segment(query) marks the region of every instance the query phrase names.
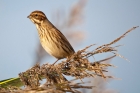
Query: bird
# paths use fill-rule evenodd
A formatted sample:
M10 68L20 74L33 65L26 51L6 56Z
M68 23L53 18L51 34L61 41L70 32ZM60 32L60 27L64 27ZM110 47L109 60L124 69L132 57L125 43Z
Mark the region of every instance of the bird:
M68 58L74 54L75 52L72 46L67 39L62 33L60 30L59 30L51 23L43 12L38 10L34 10L36 11L31 12L29 16L26 18L29 18L35 25L37 29L40 41L40 42L42 46L46 51L49 54L57 59L54 63L54 64L59 60L64 58Z

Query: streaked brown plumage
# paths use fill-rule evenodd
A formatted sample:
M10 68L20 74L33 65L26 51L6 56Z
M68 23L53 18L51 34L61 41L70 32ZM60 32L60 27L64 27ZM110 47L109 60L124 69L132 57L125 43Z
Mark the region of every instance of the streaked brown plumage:
M51 55L58 59L58 60L64 58L71 56L75 52L73 48L69 42L63 34L50 22L42 11L34 11L27 17L36 25L38 32L39 36L42 47Z

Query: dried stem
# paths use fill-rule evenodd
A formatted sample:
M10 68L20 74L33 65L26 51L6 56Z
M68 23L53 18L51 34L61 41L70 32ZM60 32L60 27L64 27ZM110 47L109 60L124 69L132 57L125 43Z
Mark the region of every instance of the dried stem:
M67 80L63 75L71 76L81 80L84 78L88 77L92 77L99 76L103 78L114 78L111 76L107 76L103 73L108 71L104 68L107 68L114 65L105 63L102 61L106 61L111 59L118 55L118 54L114 48L115 47L111 47L111 45L117 42L125 36L127 36L125 35L139 26L136 26L129 30L121 36L110 43L109 44L105 44L96 48L96 49L90 52L87 52L87 49L93 46L93 45L88 46L83 49L78 51L69 58L68 58L60 63L53 65L47 63L40 66L41 65L37 64L33 67L25 72L19 74L20 77L23 82L24 82L25 86L30 88L31 89L35 89L37 90L41 88L42 89L56 89L56 90L68 92L69 91L73 92L78 91L73 89L82 88L91 88L94 86L85 86L78 84L71 84L72 82ZM88 58L96 54L108 52L112 52L112 50L115 55L112 56L105 59L104 59L94 62L89 61ZM38 82L42 79L46 79L46 83L40 87L40 83ZM51 65L51 69L50 67Z

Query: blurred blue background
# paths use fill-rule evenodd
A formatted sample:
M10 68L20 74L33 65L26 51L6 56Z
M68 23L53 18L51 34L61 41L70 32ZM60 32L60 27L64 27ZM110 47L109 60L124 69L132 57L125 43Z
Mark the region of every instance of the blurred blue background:
M47 16L49 20L53 23L52 17L52 13L59 8L68 11L71 6L79 0L23 0L25 1L17 0L12 1L8 0L0 0L0 80L18 76L18 73L25 71L32 66L35 58L34 57L35 52L39 41L37 31L35 26L27 17L32 11L36 10L40 10L44 12ZM140 26L140 0L101 0L103 1L97 0L88 0L87 3L84 14L85 20L82 29L84 29L86 34L85 40L78 46L80 47L75 48L76 51L85 47L91 44L96 44L100 45L108 43L115 39L134 26ZM110 71L114 76L123 79L121 80L112 80L109 84L107 83L108 87L116 90L121 93L140 93L140 73L139 75L140 67L140 41L139 43L140 37L140 28L138 28L131 32L124 38L115 45L125 45L118 48L118 52L126 58L130 60L130 62L125 61L125 60L118 57L114 58L111 63L118 67L116 68L111 68ZM95 58L100 59L110 56L110 54L101 56L97 54ZM57 59L54 58L50 60L45 59L44 62L53 62Z

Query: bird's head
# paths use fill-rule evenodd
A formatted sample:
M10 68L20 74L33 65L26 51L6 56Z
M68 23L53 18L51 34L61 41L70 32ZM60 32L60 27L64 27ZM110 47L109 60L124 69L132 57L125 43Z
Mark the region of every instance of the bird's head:
M41 11L35 10L37 11L33 11L27 18L28 18L35 24L41 24L41 22L42 22L46 19L47 19L45 14Z

